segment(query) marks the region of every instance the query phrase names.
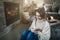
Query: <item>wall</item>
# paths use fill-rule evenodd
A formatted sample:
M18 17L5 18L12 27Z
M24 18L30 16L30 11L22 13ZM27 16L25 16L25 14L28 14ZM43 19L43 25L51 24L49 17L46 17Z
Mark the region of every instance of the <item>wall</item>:
M18 32L22 31L20 29L21 25L20 27L20 22L19 20L19 25L16 21L17 25L14 24L13 26L10 26L6 28L5 29L2 36L1 32L0 34L0 40L19 40L20 33ZM0 0L1 1L6 2L10 2L19 3L19 8L20 6L19 11L21 17L21 11L22 13L21 9L22 11L22 4L23 0ZM10 28L15 27L12 29ZM10 32L10 30L11 30L11 31ZM6 32L6 33L5 34L5 32Z
M52 2L60 3L60 0L44 0L45 3L54 3Z

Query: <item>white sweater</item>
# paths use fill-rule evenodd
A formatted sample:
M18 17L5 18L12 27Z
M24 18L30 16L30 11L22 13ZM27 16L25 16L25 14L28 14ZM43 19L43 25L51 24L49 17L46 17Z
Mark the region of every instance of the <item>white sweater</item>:
M40 20L37 21L33 20L32 24L30 28L32 29L30 30L41 29L42 31L43 32L38 31L38 36L39 40L49 40L50 38L50 27L49 23L45 20L42 20L38 21Z

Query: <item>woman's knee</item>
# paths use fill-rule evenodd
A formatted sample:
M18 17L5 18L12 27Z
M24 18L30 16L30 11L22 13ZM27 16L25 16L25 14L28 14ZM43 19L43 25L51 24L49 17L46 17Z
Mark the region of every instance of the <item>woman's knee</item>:
M30 32L27 37L26 40L38 40L38 35L34 34L35 33Z
M26 39L27 40L33 40L33 37L34 33L30 32L29 33Z
M22 33L22 35L27 35L29 32L29 30L25 29Z
M22 33L20 40L25 40L29 32L26 28Z

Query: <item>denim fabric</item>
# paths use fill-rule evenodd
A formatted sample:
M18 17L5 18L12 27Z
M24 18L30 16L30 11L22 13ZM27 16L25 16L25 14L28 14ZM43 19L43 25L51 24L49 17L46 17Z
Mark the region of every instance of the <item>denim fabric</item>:
M22 34L20 40L38 40L38 35L37 35L30 31L26 29L22 32Z

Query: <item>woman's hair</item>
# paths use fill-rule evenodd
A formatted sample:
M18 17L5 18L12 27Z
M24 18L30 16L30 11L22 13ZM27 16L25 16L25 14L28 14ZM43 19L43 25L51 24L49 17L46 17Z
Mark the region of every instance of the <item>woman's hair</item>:
M35 11L35 16L37 11L44 20L45 18L45 10L43 6L42 8L40 8L36 10Z

